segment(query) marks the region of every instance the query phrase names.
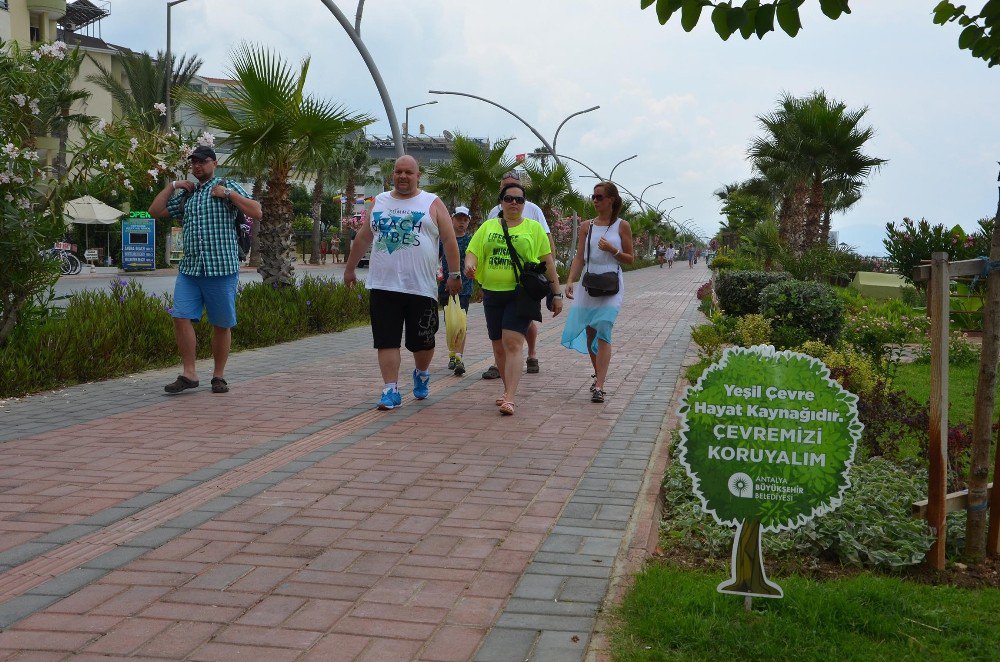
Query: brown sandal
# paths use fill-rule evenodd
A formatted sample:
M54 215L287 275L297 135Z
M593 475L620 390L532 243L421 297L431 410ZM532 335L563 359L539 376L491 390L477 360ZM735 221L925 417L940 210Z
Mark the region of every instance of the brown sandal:
M502 415L513 415L515 410L514 403L509 401L505 401L500 405L499 410Z
M226 380L220 377L213 377L211 381L212 393L227 393L229 390L228 384Z
M178 394L185 390L199 387L199 381L189 379L182 375L178 375L175 381L165 386L164 391L169 394Z
M507 402L506 396L505 392L500 398L497 398L495 402L498 407L502 405L505 402Z

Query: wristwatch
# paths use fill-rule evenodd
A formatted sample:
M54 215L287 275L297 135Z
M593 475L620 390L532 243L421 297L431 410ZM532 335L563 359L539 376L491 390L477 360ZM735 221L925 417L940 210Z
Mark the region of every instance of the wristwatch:
M226 189L225 193L225 197L227 201L230 200L231 192L233 192L229 189Z
M448 278L456 278L460 279L461 277L461 272L449 272L448 276L450 277Z
M560 292L561 293L555 293L551 294L551 297L554 298L563 298L564 295Z

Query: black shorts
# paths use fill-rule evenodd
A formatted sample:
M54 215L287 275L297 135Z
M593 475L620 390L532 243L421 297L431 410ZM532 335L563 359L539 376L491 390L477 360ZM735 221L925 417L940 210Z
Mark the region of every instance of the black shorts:
M488 336L491 341L501 340L503 330L513 331L525 336L531 323L532 319L518 315L516 300L517 296L514 291L497 291L483 290L483 305L487 324Z
M399 349L405 324L405 346L408 351L415 352L433 349L435 345L435 335L439 327L437 302L433 298L413 294L375 289L370 291L370 311L373 340L375 349Z

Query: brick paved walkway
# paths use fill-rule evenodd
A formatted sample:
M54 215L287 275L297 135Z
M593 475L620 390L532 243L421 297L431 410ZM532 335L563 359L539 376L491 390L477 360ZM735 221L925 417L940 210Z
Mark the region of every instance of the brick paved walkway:
M450 376L438 356L429 399L385 413L372 409L379 381L368 328L237 354L230 362L231 394L214 396L206 388L169 398L161 390L177 371L157 371L0 404L0 660L89 658L391 660L581 660L586 654L612 577L623 571L621 562L655 530L650 508L665 450L661 433L697 316L695 290L709 275L702 265L692 271L681 265L670 270L653 268L626 274L626 304L618 321L607 403L589 403L590 365L585 357L559 347L562 319L544 324L540 340L541 373L523 378L516 417L499 417L493 402L500 384L477 378L489 363L480 307L471 309L467 378Z

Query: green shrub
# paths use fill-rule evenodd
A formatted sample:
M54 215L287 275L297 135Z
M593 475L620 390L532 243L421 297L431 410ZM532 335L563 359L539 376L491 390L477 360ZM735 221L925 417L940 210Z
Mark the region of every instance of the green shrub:
M723 271L717 275L715 283L715 291L721 307L727 314L740 316L760 312L760 292L767 286L790 279L790 275L784 272L744 271L732 269Z
M796 326L783 325L773 326L771 337L771 344L780 350L797 348L810 339L808 332L801 328Z
M764 535L762 539L765 556L821 558L853 566L886 569L896 569L920 563L934 539L925 521L910 517L910 503L926 497L927 471L909 465L899 466L882 458L855 464L850 471L851 487L846 491L843 503L838 509L817 518L796 530ZM690 479L679 462L672 461L664 476L664 516L660 527L663 544L683 548L708 558L723 560L730 558L733 539L732 529L718 525L702 508L693 493Z
M808 280L844 286L848 285L855 274L859 269L860 257L853 249L834 247L826 243L816 243L798 256L786 256L783 262L783 267L795 278L801 280Z
M845 323L842 338L872 359L877 365L884 366L886 362L895 360L899 345L923 340L928 326L927 317L921 312L917 312L900 300L877 300L864 297L852 290L840 290L841 297L846 303Z
M751 314L736 319L735 334L739 345L746 347L767 343L770 337L772 331L770 322L760 314Z
M830 286L815 282L787 280L766 286L759 294L760 313L772 321L772 326L788 326L797 327L805 331L810 339L819 340L831 345L835 344L841 332L844 322L844 304Z
M703 324L692 328L691 338L699 348L699 356L713 360L718 357L723 340L717 328L712 324Z
M871 394L877 383L877 372L870 359L849 346L843 346L838 349L817 341L808 341L796 349L798 351L821 360L829 369L832 377L846 389L863 398Z
M721 255L714 258L711 264L711 268L717 272L720 272L724 270L733 268L735 264L734 259L728 256Z
M170 296L156 297L145 293L136 282L115 279L107 290L82 292L71 297L63 315L40 317L33 323L20 325L0 352L0 397L16 396L75 383L105 379L173 364L178 361L170 310L172 303ZM239 323L233 329L232 347L234 351L265 346L296 339L309 334L336 331L368 321L368 291L362 287L347 288L341 283L307 277L295 287L277 289L258 283L238 287L236 304ZM197 354L200 359L211 355L211 326L204 318L195 324L198 339Z
M949 364L963 366L976 364L980 361L981 345L968 340L966 333L959 331L951 331L949 340L948 359ZM931 357L931 344L929 338L924 338L915 358L915 363L929 364Z

